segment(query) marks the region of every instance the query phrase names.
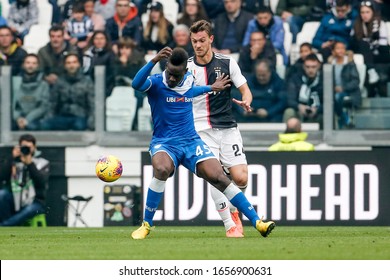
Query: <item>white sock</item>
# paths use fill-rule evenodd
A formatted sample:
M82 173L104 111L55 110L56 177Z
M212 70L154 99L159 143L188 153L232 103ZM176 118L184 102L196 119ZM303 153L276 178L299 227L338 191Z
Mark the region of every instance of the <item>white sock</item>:
M226 231L232 227L236 225L235 224L231 217L229 207L230 202L224 194L214 187L211 187L210 192L215 204L217 210L224 224L225 228Z
M230 212L236 212L237 210L237 208L229 202L229 206ZM237 186L244 194L247 187L247 185L243 186Z

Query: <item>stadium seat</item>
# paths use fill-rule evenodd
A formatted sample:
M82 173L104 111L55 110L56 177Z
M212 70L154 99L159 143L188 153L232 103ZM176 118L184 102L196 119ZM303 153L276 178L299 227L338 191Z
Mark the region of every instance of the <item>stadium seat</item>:
M10 0L1 0L1 4L2 16L6 19L7 19L9 11L10 6L9 1Z
M276 13L276 11L278 4L279 0L269 0L269 3L271 10L274 12L272 13Z
M23 48L29 53L33 53L37 54L40 48L44 46L48 43L50 39L49 34L50 25L51 24L47 25L37 24L39 25L35 25L31 26L29 33L25 36L24 41Z
M285 33L284 40L284 48L287 55L288 56L290 56L290 53L292 45L293 36L291 32L290 31L289 24L285 22L284 21L283 25Z
M277 67L279 65L284 65L284 62L282 54L278 53L276 55L276 63Z
M39 214L28 220L26 224L31 227L45 227L47 226L46 219L46 215L44 214Z
M111 94L106 100L106 131L130 131L132 127L136 112L137 100L134 94L134 88L127 86L116 86L113 90Z
M51 25L52 20L53 8L51 4L47 1L39 0L37 2L38 9L39 11L38 24L49 25Z
M301 44L306 42L311 43L315 35L320 24L320 22L312 21L309 22L305 22L302 28L301 33L300 31L297 35L296 44L297 45L299 49L299 47Z
M388 21L386 22L387 30L388 42L390 46L390 21Z
M144 98L142 107L138 109L138 131L150 131L152 130L151 113L150 104L149 106L148 99L146 98Z
M163 72L162 71L162 70L160 66L160 63L157 63L154 67L151 72L151 75L159 73ZM146 62L148 62L155 57L156 54L146 54L144 57Z

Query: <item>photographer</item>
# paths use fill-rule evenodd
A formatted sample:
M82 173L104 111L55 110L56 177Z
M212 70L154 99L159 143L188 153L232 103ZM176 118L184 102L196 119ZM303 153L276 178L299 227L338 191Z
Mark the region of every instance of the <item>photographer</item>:
M0 169L0 226L13 226L22 225L28 220L39 214L45 213L45 199L49 173L49 163L46 159L39 157L40 153L36 148L36 141L35 137L29 134L20 135L19 141L19 145L14 147L12 151L12 159L2 159Z

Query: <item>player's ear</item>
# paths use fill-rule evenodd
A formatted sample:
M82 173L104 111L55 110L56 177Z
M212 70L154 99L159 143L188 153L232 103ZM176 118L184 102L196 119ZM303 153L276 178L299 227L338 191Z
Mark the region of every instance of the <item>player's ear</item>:
M214 35L211 35L210 38L210 42L213 43L214 37Z

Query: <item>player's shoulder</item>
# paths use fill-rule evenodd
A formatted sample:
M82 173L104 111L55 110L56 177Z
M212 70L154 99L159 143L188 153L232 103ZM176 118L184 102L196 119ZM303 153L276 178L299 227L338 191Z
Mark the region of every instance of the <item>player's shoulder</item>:
M220 53L215 53L214 55L215 59L220 60L229 60L229 61L233 59L231 56Z

